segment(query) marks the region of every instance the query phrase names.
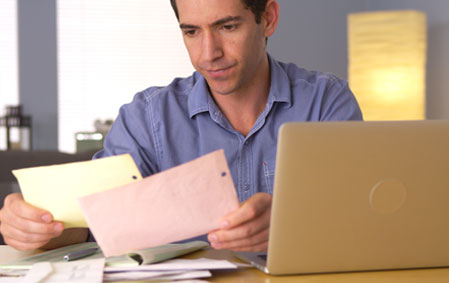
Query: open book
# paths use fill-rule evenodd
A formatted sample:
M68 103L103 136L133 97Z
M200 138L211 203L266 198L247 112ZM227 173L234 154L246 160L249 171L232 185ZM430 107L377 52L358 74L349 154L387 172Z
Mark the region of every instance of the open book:
M118 267L133 266L155 263L187 254L204 248L209 246L207 242L199 241L190 242L179 244L169 244L140 250L128 253L121 256L107 257L105 265L108 266L116 266ZM97 242L88 242L68 246L48 251L12 262L8 264L4 264L0 265L0 268L9 269L30 269L33 264L39 262L63 262L63 258L66 254L81 250L92 248L98 248ZM104 258L103 254L100 249L97 252L82 259L89 259Z

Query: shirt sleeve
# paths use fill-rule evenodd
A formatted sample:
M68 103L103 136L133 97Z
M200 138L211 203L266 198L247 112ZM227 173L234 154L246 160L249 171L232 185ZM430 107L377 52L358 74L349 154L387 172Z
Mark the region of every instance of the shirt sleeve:
M321 117L320 121L338 121L359 120L363 120L363 116L360 108L358 103L347 82L336 77L332 77L328 82L326 89L322 106Z
M105 140L103 149L95 154L94 159L128 153L132 156L139 170L144 177L151 175L158 172L158 163L154 135L155 135L151 117L152 117L151 108L147 100L148 98L146 93L138 93L130 104L123 105L120 109L119 114Z

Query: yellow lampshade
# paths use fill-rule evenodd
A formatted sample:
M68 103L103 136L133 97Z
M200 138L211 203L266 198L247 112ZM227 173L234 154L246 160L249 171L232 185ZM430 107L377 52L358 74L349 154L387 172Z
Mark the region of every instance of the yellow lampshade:
M425 98L426 88L425 84L426 78L427 26L426 14L418 11L389 11L385 12L372 12L349 14L348 19L349 83L360 104L365 120L414 120L425 119Z

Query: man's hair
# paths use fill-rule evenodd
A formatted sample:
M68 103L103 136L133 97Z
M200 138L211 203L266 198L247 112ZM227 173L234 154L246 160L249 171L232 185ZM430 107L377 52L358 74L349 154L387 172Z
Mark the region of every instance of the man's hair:
M257 24L260 24L261 22L262 13L265 11L266 4L268 0L241 0L246 9L250 9L255 16L255 20ZM179 20L179 15L177 7L176 0L170 0L173 9L178 20Z

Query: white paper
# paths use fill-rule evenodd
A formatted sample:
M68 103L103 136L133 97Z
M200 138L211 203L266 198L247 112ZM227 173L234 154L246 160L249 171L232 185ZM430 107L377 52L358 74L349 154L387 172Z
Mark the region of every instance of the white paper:
M211 277L212 275L210 271L190 271L192 272L187 272L182 274L164 277L159 278L162 280L184 280L189 279L204 278Z
M22 283L23 278L21 277L0 277L0 283L20 283L18 282Z
M130 272L110 273L104 274L103 280L108 282L113 281L143 280L149 280L147 279L158 280L183 280L188 279L205 278L213 276L209 271L203 270L201 271L186 271L188 272L180 271L158 272L149 271L151 272L136 272L138 271Z
M103 278L103 272L105 261L104 257L99 259L85 260L77 260L69 262L54 263L46 262L40 262L33 265L31 269L23 279L22 283L58 283L62 282L81 283L101 283Z
M184 271L201 270L208 270L231 269L238 269L237 265L226 260L219 260L203 258L197 259L179 259L169 260L162 263L148 265L144 265L127 267L105 267L104 271L105 273L114 272L137 271L169 271L180 270Z
M40 262L33 265L31 270L27 273L22 282L25 283L33 283L44 282L44 280L52 274L54 270L52 264L49 262Z
M28 273L29 269L10 269L0 268L0 278L5 277L22 277L22 278Z

